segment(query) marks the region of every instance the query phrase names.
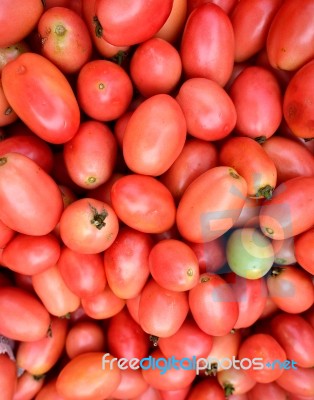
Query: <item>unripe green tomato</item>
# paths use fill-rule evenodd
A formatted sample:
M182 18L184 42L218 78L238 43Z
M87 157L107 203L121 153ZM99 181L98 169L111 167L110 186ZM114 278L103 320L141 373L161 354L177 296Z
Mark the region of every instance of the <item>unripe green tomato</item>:
M265 236L259 229L253 228L243 228L234 230L227 241L226 252L227 260L231 270L236 274L247 279L257 279L265 275L271 268L274 262L274 251L270 239Z

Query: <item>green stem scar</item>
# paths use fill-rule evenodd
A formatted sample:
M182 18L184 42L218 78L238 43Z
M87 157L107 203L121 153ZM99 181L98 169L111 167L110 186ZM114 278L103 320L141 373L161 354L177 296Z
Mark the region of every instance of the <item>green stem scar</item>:
M266 185L266 186L259 189L256 194L256 197L263 197L267 199L270 199L272 196L274 188L269 185Z
M55 32L57 36L64 36L66 32L66 28L62 25L57 25L55 29Z
M93 214L93 218L89 221L99 230L106 226L105 218L106 219L108 215L108 212L104 209L99 213L96 208L91 205L89 205Z

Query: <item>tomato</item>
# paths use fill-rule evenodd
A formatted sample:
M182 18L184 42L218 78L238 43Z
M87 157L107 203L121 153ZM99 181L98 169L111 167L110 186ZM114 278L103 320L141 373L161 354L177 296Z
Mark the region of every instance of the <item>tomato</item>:
M284 371L280 364L285 362L287 358L284 350L281 346L270 334L258 333L249 336L241 342L238 355L240 361L246 368L242 367L249 376L259 383L267 383L276 381ZM271 368L266 364L271 363ZM257 357L259 360L253 360ZM257 369L256 367L258 362L259 364ZM249 360L248 364L245 363ZM259 368L261 364L262 368ZM277 362L274 363L275 359Z
M194 137L205 140L219 140L229 135L235 126L237 117L235 107L226 91L214 80L199 77L195 77L184 81L180 88L176 98L184 113L186 119L188 132Z
M61 193L57 185L50 176L33 161L26 156L16 153L8 153L0 157L0 201L1 203L0 218L8 227L18 232L30 235L38 236L47 234L55 227L59 220L63 209L63 205Z
M313 116L313 93L311 89L313 82L314 59L299 69L297 71L291 79L284 94L283 103L283 116L288 126L294 135L301 138L310 139L314 138L312 114Z
M79 126L80 120L80 110L76 99L72 89L68 81L61 71L50 61L41 55L30 52L27 52L20 55L17 59L10 62L3 68L2 75L2 82L5 95L13 109L22 120L33 132L46 141L55 144L61 144L71 139L75 134Z
M90 197L94 199L102 201L112 206L111 200L111 196L110 194L113 183L123 176L125 176L121 173L117 172L113 172L109 179L106 182L95 188L90 190L87 192L89 196Z
M138 323L139 323L139 306L141 295L141 293L137 295L138 296L126 300L126 305L129 312L133 319Z
M178 229L183 238L191 242L202 243L208 242L221 236L231 228L239 216L245 201L247 193L247 185L245 180L232 168L224 166L218 166L210 169L202 174L191 183L183 194L178 206L176 219ZM212 193L208 188L212 188L215 193L214 197Z
M285 390L291 393L302 396L309 397L309 399L314 396L314 384L313 386L314 378L314 368L305 368L299 367L296 369L290 369L284 370L282 374L276 381L277 384Z
M97 294L86 297L81 299L81 303L86 315L93 319L100 320L109 318L113 316L121 311L125 305L125 300L118 297L114 294L108 285L106 285L105 289L101 292Z
M44 10L44 6L41 0L30 0L27 4L23 1L17 0L12 1L10 0L5 0L1 2L0 13L1 17L0 22L1 29L0 30L0 46L3 47L9 46L26 38L36 26L40 17Z
M0 220L0 248L2 249L7 246L7 245L14 236L15 235L15 231L6 225Z
M314 177L296 177L288 180L281 184L274 190L272 198L264 202L260 211L260 227L263 233L272 239L281 240L293 237L311 228L314 224Z
M238 1L239 0L209 0L211 1L205 0L187 0L188 6L188 14L189 14L196 8L203 4L208 2L213 3L217 5L222 8L222 9L226 14L230 14Z
M15 59L21 54L25 52L30 51L30 47L28 45L25 41L20 41L20 42L13 44L12 44L8 46L0 47L0 77L3 68L7 63Z
M173 0L172 8L169 16L163 25L160 29L154 36L165 40L171 43L175 43L179 39L182 34L186 20L187 12L187 0Z
M156 94L140 104L131 116L127 124L123 139L123 153L124 159L127 165L133 172L146 175L157 176L167 171L179 155L184 145L186 138L186 122L182 111L177 101L168 94ZM156 121L162 121L162 124L156 124Z
M187 78L198 77L202 77L216 81L219 85L224 86L227 82L231 74L234 62L234 35L231 21L224 11L215 4L207 3L199 6L190 15L186 22L182 37L180 49L180 53L184 72Z
M313 58L314 54L312 44L314 37L311 22L314 15L314 8L311 0L302 0L297 3L292 0L288 0L283 2L273 20L268 33L267 42L267 53L271 65L275 68L286 70L297 70L307 62Z
M192 249L182 241L174 239L165 239L154 245L149 254L149 266L151 275L158 284L164 288L175 291L185 291L190 289L197 285L199 277L199 269L198 260Z
M0 354L0 383L1 395L4 400L12 400L17 386L17 371L15 362L9 358L6 354Z
M224 390L226 396L229 400L229 396L235 394L242 394L246 393L254 387L257 382L251 377L244 370L237 368L231 366L231 368L222 370L217 373L217 379L219 383Z
M198 260L200 273L209 272L215 272L224 266L226 262L225 247L225 238L222 236L209 242L203 243L197 243L187 242L187 243L197 256Z
M265 68L258 66L248 66L239 74L230 87L229 92L231 98L234 104L237 114L237 119L235 129L240 136L247 136L254 139L264 137L268 138L272 136L278 128L282 119L282 98L281 89L275 75Z
M67 320L56 317L53 316L47 336L37 341L19 343L16 354L16 358L17 366L25 370L33 375L39 376L48 372L57 362L63 351L65 343L67 331Z
M271 274L267 277L267 283L269 295L275 304L283 311L294 314L306 311L308 309L314 304L314 287L312 281L312 276L302 269L292 266L285 266L283 267L277 267L273 269Z
M149 339L147 333L145 333L138 323L134 321L128 311L125 308L110 319L108 324L107 331L108 349L111 354L118 358L125 358L129 360L133 358L141 359L148 356L149 348Z
M193 319L190 318L185 320L183 324L175 334L169 337L163 338L159 338L158 343L158 347L166 358L170 358L173 356L177 359L189 358L192 359L193 357L200 358L207 357L212 347L213 341L213 337L200 329Z
M273 239L272 244L274 251L275 258L274 263L280 265L288 265L296 263L295 253L294 250L294 246L295 238L292 237L287 239L281 240L274 240Z
M146 391L148 387L148 383L145 381L141 370L124 369L120 371L121 375L121 380L118 387L112 394L113 398L118 400L119 399L123 400L127 398L135 398L142 395Z
M47 334L50 323L50 316L47 310L39 300L34 296L19 288L7 286L7 287L0 287L0 312L2 316L0 320L0 333L5 336L13 340L26 341L24 342L30 341L39 340L46 336Z
M260 320L273 316L279 309L278 307L271 298L271 297L268 296L266 299L266 303L263 311L259 319ZM263 321L262 322L263 324Z
M143 96L148 97L162 93L170 93L176 86L181 78L182 66L181 59L178 50L165 40L158 38L152 38L142 43L135 49L130 62L130 75L134 83L139 91Z
M247 197L244 204L239 217L233 226L235 228L244 228L242 227L249 228L255 227L255 228L259 227L259 216L260 208L263 202L263 198L256 199L256 198Z
M83 19L74 11L65 7L54 7L48 9L42 14L37 27L42 43L41 54L46 58L51 61L64 73L77 73L85 63L91 58L92 52L92 41L87 27Z
M239 315L239 309L234 292L227 282L220 276L215 274L203 273L200 276L198 285L193 288L189 291L189 304L191 313L198 326L207 334L215 336L224 336L233 329Z
M140 325L145 332L157 337L168 337L176 333L183 323L189 311L188 296L186 292L171 291L162 287L152 279L146 283L146 284L142 291L139 306L139 321Z
M127 109L131 101L133 94L133 88L131 80L123 68L116 64L108 60L97 59L88 62L79 70L77 81L77 96L78 102L82 110L91 118L101 121L110 121L115 119L122 115Z
M269 138L262 144L264 150L273 161L276 167L278 184L290 179L301 176L314 176L314 158L312 153L301 143L296 141L276 134L276 135Z
M38 376L35 377L31 374L29 372L25 371L17 380L17 384L16 389L12 398L14 400L23 400L34 399L38 392L40 391L43 386L45 382L45 378L44 376L36 377Z
M52 380L46 381L41 389L34 399L37 400L64 400L64 397L62 397L57 393L56 388L56 378L53 378Z
M249 395L248 399L251 400L273 399L280 400L287 400L286 392L275 382L272 382L268 383L258 383L249 391L248 395Z
M64 211L60 220L60 235L62 240L67 247L76 252L84 254L100 253L109 247L113 242L118 234L119 226L119 222L116 214L112 208L107 204L101 201L90 198L81 198L70 204Z
M8 125L14 122L18 119L17 115L9 104L4 93L2 85L1 76L0 78L0 127Z
M218 151L213 143L203 140L194 138L186 140L182 151L167 171L160 176L160 180L171 192L176 202L178 202L186 189L190 183L203 173L212 168L218 166Z
M153 245L150 235L135 230L124 226L120 230L116 239L110 247L105 251L104 258L104 264L106 276L111 290L119 297L125 299L136 297L141 291L145 284L150 272L149 268L148 259L150 251Z
M181 389L173 390L165 390L167 391L161 390L159 391L162 400L185 400L190 390L192 385L190 385L186 387Z
M111 192L111 198L114 209L120 220L130 227L145 233L161 233L171 228L175 222L175 216L176 210L174 200L169 190L160 182L154 177L137 174L130 174L119 179L113 184Z
M57 262L57 266L64 281L71 291L79 297L82 298L97 294L103 291L106 285L106 277L102 257L99 253L91 254L82 254L65 247L62 248L60 256Z
M205 379L200 381L196 383L196 384L191 390L188 396L187 395L187 400L196 400L200 399L207 400L224 400L226 399L224 391L215 378L207 378Z
M102 400L110 396L117 388L120 382L121 378L120 370L115 362L112 362L109 369L109 365L103 365L103 353L99 352L91 352L79 355L68 362L59 373L56 382L56 388L59 395L68 398L80 400ZM113 358L111 355L106 359L110 362Z
M94 321L78 321L70 328L67 334L65 344L65 349L67 354L70 359L72 359L78 355L89 352L97 352L104 351L106 342L105 332L104 332L103 328Z
M314 275L314 255L313 251L314 231L314 227L301 234L295 238L294 243L294 249L296 260L300 266L308 272Z
M235 62L241 62L247 60L261 50L262 50L265 45L269 29L273 19L284 0L269 0L261 2L258 0L240 0L242 1L237 3L230 17L233 26L235 39Z
M103 0L96 1L96 14L100 27L100 35L111 44L118 46L124 46L137 44L143 42L156 34L166 21L172 10L173 0L155 0L148 2L144 0L129 1Z

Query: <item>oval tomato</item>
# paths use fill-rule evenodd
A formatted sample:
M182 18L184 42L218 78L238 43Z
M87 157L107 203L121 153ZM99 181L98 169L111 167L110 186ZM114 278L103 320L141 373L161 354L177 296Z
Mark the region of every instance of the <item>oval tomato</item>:
M311 274L314 275L314 255L313 251L314 235L314 228L311 228L296 237L294 241L294 251L296 260L301 267Z
M43 386L45 382L45 376L39 376L34 377L33 375L26 371L22 375L18 377L16 389L14 395L12 399L15 400L23 400L34 399Z
M176 43L182 33L186 21L187 9L187 0L174 0L170 14L166 21L158 32L153 36L156 37L161 38L171 43Z
M5 354L0 354L0 381L1 395L4 400L9 400L13 399L14 394L17 388L17 372L16 363L12 360Z
M120 371L121 375L121 380L118 387L112 394L113 398L118 400L120 399L122 400L127 398L138 399L147 389L149 385L144 379L143 375L141 370L125 369Z
M282 374L275 382L286 391L293 394L310 398L314 396L314 384L313 386L314 378L314 368L305 368L299 367L295 369L292 368L284 370Z
M43 139L48 142L56 144L61 144L71 139L75 134L79 126L80 120L80 110L75 96L69 82L60 70L50 61L41 55L30 52L27 52L22 54L16 59L7 64L2 71L2 83L5 94L11 106L24 123L36 134Z
M16 121L18 118L17 114L14 111L8 102L4 93L2 85L1 76L0 78L0 127L2 127L10 124Z
M15 59L21 54L25 52L30 51L30 48L26 41L20 41L20 42L13 44L4 47L0 46L0 76L4 66L9 62Z
M3 249L10 241L14 236L15 235L15 231L6 225L0 220L0 249ZM2 258L2 255L1 256Z

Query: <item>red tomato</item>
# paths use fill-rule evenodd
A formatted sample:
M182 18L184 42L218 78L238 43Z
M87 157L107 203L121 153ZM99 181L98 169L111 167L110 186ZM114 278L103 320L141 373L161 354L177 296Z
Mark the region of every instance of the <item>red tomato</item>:
M26 371L17 379L17 384L16 389L12 398L12 400L23 400L34 399L37 394L43 386L45 382L45 376L34 377L33 375Z
M118 387L112 394L113 398L118 400L119 399L123 400L127 398L131 398L133 399L137 397L142 395L147 389L149 385L144 379L143 375L141 370L124 369L120 371L121 375L121 380Z
M237 114L237 119L235 127L238 134L250 137L254 139L263 137L268 138L273 135L278 128L282 119L282 98L281 89L275 75L265 68L257 66L248 66L239 74L230 87L229 92L231 98L234 104Z
M294 249L296 260L301 267L311 274L314 275L314 254L313 250L314 236L314 227L301 234L295 238L294 243Z
M103 264L102 255L98 253L94 254L84 254L78 253L64 246L61 251L60 257L57 262L57 266L64 281L70 290L79 297L82 298L97 294L103 291L106 285L106 279L105 270Z
M102 201L112 206L111 200L111 196L110 194L112 186L117 180L123 176L125 176L121 173L117 172L113 172L113 173L107 181L94 189L91 189L88 193L89 197L93 198L94 199Z
M6 47L18 42L27 37L36 26L40 17L44 10L44 4L39 0L30 0L27 4L23 1L19 0L2 0L0 8L0 47Z
M148 261L149 253L153 245L150 235L132 229L124 226L119 232L117 238L110 247L105 251L104 258L104 264L106 276L111 289L119 298L128 299L136 297L141 291L145 284L150 272Z
M62 397L57 393L56 386L56 378L52 378L54 379L47 381L49 382L45 382L43 386L37 395L36 394L35 400L64 400L64 397Z
M200 399L205 400L225 400L226 398L224 391L215 378L207 378L205 379L200 381L196 383L196 384L192 389L187 397L187 400L196 400Z
M312 20L314 16L314 6L312 0L303 0L296 2L292 0L288 0L283 2L272 22L268 33L267 44L267 53L271 65L275 68L286 70L298 70L300 67L313 58L314 54L312 43L314 39L314 34L312 28Z
M268 0L261 2L258 0L241 0L236 5L232 13L230 18L233 26L235 39L235 62L241 62L250 58L265 46L268 32L273 19L284 0Z
M197 243L187 242L187 243L195 253L198 259L200 273L211 272L215 272L224 266L226 262L225 243L225 237L220 237L209 242L203 243Z
M72 359L78 355L89 352L99 352L104 351L106 342L105 332L104 332L103 328L94 321L78 321L68 331L65 343L65 349L67 354L70 359Z
M186 121L184 115L180 106L174 98L167 94L158 94L151 97L140 104L131 116L127 124L123 139L123 153L124 159L127 165L133 172L146 175L157 176L167 171L179 155L183 148L186 138ZM157 125L156 121L163 121Z
M298 177L286 181L278 186L274 191L271 199L264 202L260 211L260 228L265 235L276 240L281 240L293 237L311 228L314 224L314 177Z
M0 320L0 330L1 334L13 340L28 341L40 340L46 336L51 322L49 313L42 303L33 296L20 288L7 286L7 287L0 287L0 313L2 316Z
M140 325L145 332L157 337L168 337L176 333L184 322L189 310L188 297L186 292L177 292L166 289L157 284L152 278L145 286L142 291L139 306L139 321Z
M119 222L116 214L112 208L107 204L101 201L90 198L82 198L70 204L64 211L60 220L60 232L61 238L65 245L75 252L86 254L100 253L109 247L113 242L118 234L119 226Z
M237 368L231 366L231 368L222 370L217 373L217 379L219 383L224 390L227 399L234 394L242 394L246 393L254 387L256 383L255 379L249 376L243 369Z
M28 52L20 55L17 59L12 61L5 66L2 72L2 83L5 94L10 104L14 110L22 120L33 132L46 141L55 144L61 144L71 139L75 134L79 126L80 120L80 110L72 89L67 79L55 65L43 56L30 52Z
M247 197L244 204L239 217L235 223L233 228L250 228L259 227L259 215L261 206L263 202L264 198L259 199Z
M215 274L205 273L200 276L198 285L193 288L189 291L189 300L190 310L195 321L200 328L209 335L218 336L224 336L233 329L239 314L239 310L235 295L232 290L232 289L222 277Z
M184 72L187 78L198 77L202 77L216 81L220 86L224 86L230 78L234 62L234 35L232 25L230 20L224 11L217 5L210 3L206 3L196 8L194 12L190 15L186 23L182 38L180 50L181 58Z
M126 300L126 305L129 312L133 319L139 324L139 306L141 295L141 293L135 297L131 298Z
M156 34L166 21L172 10L173 0L155 0L148 2L144 0L129 1L105 0L98 0L96 3L96 15L101 26L100 35L110 43L116 46L124 46L137 44L143 42Z
M296 262L294 247L295 239L296 238L292 237L287 239L281 240L274 240L272 241L272 245L274 250L275 258L274 263L280 265L286 265L295 264Z
M185 400L190 390L192 385L190 385L186 387L181 389L175 390L165 390L167 391L161 390L159 391L162 400Z
M15 362L9 358L6 354L0 354L0 384L1 396L3 400L12 400L17 387L17 370Z
M314 378L314 368L305 368L299 367L296 369L290 369L284 370L282 374L276 381L278 385L288 392L298 395L308 397L309 399L313 398L314 394L314 384L313 386Z
M272 382L268 383L258 383L249 391L248 395L248 399L251 400L273 399L280 400L287 400L287 396L285 391L275 382Z
M17 366L30 373L34 376L39 376L48 372L56 364L64 349L67 332L67 320L56 317L53 316L47 336L37 341L19 343L16 354L16 358Z
M0 79L0 127L8 125L14 122L18 119L17 115L9 104L7 99L4 93L2 85L1 76Z
M231 99L225 90L214 80L199 77L195 77L184 81L180 88L176 98L184 113L186 120L188 133L197 138L212 141L221 139L229 135L235 126L237 117L235 107Z
M286 266L282 267L275 267L267 279L267 283L269 295L275 304L283 311L294 314L305 311L313 305L314 301L314 288L312 280L312 276L302 269L292 266Z
M0 248L3 249L10 241L14 236L15 235L15 231L6 225L0 220Z
M183 194L178 206L176 219L178 229L183 238L189 241L199 243L205 243L213 240L221 236L230 229L238 218L244 204L247 193L247 186L246 182L233 168L225 166L221 166L212 168L202 174L191 183ZM215 197L208 188L215 188Z
M149 254L149 266L151 275L158 284L164 288L175 291L184 291L192 289L193 287L197 285L199 277L199 269L198 260L192 249L182 241L174 239L165 239L154 245Z
M99 352L92 352L79 355L67 363L59 373L56 383L56 388L59 395L69 399L84 400L102 400L109 397L117 388L121 379L120 371L116 363L111 363L110 369L108 365L103 365L103 353ZM106 359L109 361L114 358L110 356Z
M124 223L130 227L145 233L161 233L171 228L175 222L175 216L176 210L174 200L169 190L160 182L154 177L135 174L130 174L119 179L113 184L111 192L111 198L114 210L118 216Z
M174 0L170 14L166 21L160 29L154 36L165 40L171 43L175 43L180 37L182 33L186 21L187 9L187 0Z
M52 62L64 73L77 73L85 63L91 58L92 52L92 41L87 27L83 19L74 11L65 7L54 7L48 9L42 14L37 27L42 43L41 54Z
M77 99L82 110L91 118L101 121L111 121L121 116L127 109L131 101L133 93L133 86L130 78L123 68L109 60L97 59L88 62L80 69L77 80Z
M58 222L63 210L63 203L61 193L57 185L50 176L28 157L17 153L8 153L0 157L0 200L1 204L0 215L2 222L15 231L29 235L39 236L44 235L52 231Z
M256 198L271 198L274 189L277 181L277 170L273 161L256 141L247 137L233 137L227 139L221 147L219 155L220 165L225 165L233 168L244 178L247 183L248 196ZM239 149L241 149L241 157L239 157Z
M238 1L239 0L187 0L188 6L188 14L190 14L193 10L201 5L209 2L217 5L223 9L223 10L226 14L230 14L233 9Z

